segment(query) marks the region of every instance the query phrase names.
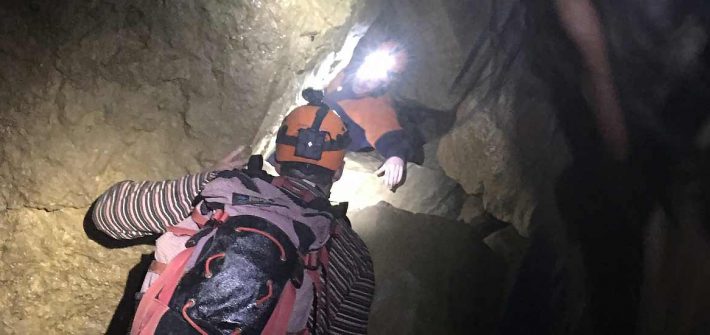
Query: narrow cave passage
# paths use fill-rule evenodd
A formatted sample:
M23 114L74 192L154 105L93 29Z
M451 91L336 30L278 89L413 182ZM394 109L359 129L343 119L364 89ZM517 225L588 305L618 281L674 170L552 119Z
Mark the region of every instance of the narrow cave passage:
M355 274L356 260L371 257L375 295L366 295L368 322L334 318L326 333L347 333L349 321L373 334L702 334L710 332L710 284L708 217L710 124L708 120L710 7L701 0L606 2L586 0L465 0L149 1L129 0L87 1L8 0L0 4L0 285L0 334L126 334L134 315L135 296L154 257L156 230L137 216L154 217L164 225L174 225L190 213L174 203L145 213L123 209L118 220L142 232L132 232L96 223L95 206L141 198L112 186L123 181L191 180L182 188L165 192L177 202L189 192L202 190L221 158L241 144L246 152L265 156L265 171L276 175L277 138L287 113L308 103L301 92L308 87L326 92L323 101L345 123L350 139L343 172L328 194L332 202L349 202L348 220L369 251L332 257ZM403 174L396 187L386 185L400 166ZM361 287L350 284L343 291L358 293ZM351 102L372 99L365 108ZM342 280L336 266L330 280ZM384 49L387 57L371 60ZM378 176L382 166L393 168Z

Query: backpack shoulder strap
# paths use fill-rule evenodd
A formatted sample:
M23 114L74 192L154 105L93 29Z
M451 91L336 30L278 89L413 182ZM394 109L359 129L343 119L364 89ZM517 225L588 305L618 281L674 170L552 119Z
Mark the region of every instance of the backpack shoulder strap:
M246 174L251 178L258 178L263 180L271 184L274 177L270 175L265 171L263 169L263 155L251 155L246 168L241 171Z

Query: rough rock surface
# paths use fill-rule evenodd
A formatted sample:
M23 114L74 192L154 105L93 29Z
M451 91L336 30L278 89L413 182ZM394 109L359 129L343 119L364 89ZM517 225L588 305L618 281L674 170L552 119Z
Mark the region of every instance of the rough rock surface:
M479 27L484 23L478 15L485 15L485 8L478 8L483 4L476 4L472 1L437 0L433 1L409 0L391 0L391 9L373 25L370 34L392 36L408 49L408 66L395 92L401 99L414 101L433 110L452 111L462 99L461 92L451 90L452 85L462 66L469 50L475 26Z
M0 313L0 334L38 334L42 333L67 334L99 334L105 332L107 324L112 317L113 307L121 298L129 269L139 261L141 253L149 252L148 246L122 249L107 249L86 238L82 225L83 209L68 209L51 212L31 209L19 209L0 212L0 270L0 303L5 306Z
M465 199L462 205L461 210L457 219L465 223L470 224L479 221L483 218L485 214L485 210L483 208L483 202L481 198L482 197L470 195L465 198Z
M295 73L304 69L308 60L329 44L331 36L349 17L351 3L347 1L302 2L291 4L205 1L187 4L147 2L85 3L76 1L59 4L43 3L5 5L2 48L3 156L0 171L3 180L11 180L0 199L0 208L28 206L53 209L69 206L87 206L98 191L120 178L161 178L195 170L223 154L237 143L250 143L271 101L284 92L279 87L295 79Z
M531 215L536 208L539 194L552 183L568 160L566 153L566 144L558 126L552 107L542 98L523 103L515 99L519 94L535 92L534 78L527 74L508 95L491 103L481 103L480 91L473 91L458 108L456 126L442 138L439 144L438 157L440 163L448 175L459 182L467 193L481 196L485 210L500 220L514 224L521 234L528 235ZM539 96L544 97L545 91L537 89Z
M474 238L472 227L434 216L409 213L382 203L359 212L352 217L353 226L368 245L375 267L377 286L371 314L370 334L492 334L502 306L506 273L506 266L502 258L489 250L481 241Z
M287 92L302 73L314 65L308 62L321 53L337 49L352 23L349 18L363 5L350 0L319 0L294 2L201 0L188 2L128 1L5 1L0 7L0 219L3 239L0 296L4 305L17 307L2 311L3 333L18 334L46 332L69 334L94 334L103 332L125 284L126 273L145 249L104 250L88 240L79 227L85 213L94 198L114 182L125 179L162 179L199 171L239 143L250 144L269 108L285 108L281 95L295 96L296 91Z
M349 154L346 163L346 169L340 181L333 185L331 198L336 201L348 201L350 210L362 209L374 205L380 201L384 201L398 208L414 213L420 213L456 219L463 201L464 194L459 184L444 174L443 171L413 164L408 164L406 182L392 193L374 173L381 164L381 158L377 155L356 153Z

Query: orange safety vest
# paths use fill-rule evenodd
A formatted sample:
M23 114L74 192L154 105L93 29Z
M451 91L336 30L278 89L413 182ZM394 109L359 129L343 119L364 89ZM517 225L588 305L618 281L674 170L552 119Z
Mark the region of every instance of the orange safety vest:
M402 140L406 141L403 130L397 118L393 100L388 93L373 95L357 96L351 93L340 94L341 92L338 88L348 90L342 87L345 77L345 71L343 71L330 83L326 90L326 103L336 103L343 109L339 112L336 106L336 111L340 113L344 112L347 115L341 116L349 127L352 140L351 150L356 151L372 146L386 158L393 156L399 156L404 159L408 159L406 149L393 147L392 143L398 142L401 147ZM358 131L353 131L351 123L361 128L364 133L364 138L358 138ZM398 141L379 141L388 136L396 136Z

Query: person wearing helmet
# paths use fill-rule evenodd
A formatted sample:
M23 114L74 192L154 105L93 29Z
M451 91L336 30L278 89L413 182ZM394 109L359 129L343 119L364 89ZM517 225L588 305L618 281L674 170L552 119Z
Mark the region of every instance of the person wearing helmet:
M285 117L277 134L275 158L277 173L291 175L311 181L320 187L322 191L329 193L332 183L338 180L343 173L345 150L350 143L350 139L346 127L341 118L326 105L318 102L312 102L305 106L297 107Z
M222 190L230 194L231 202L222 206L224 211L235 204L234 195L259 190L263 193L257 197L259 205L250 207L236 207L237 212L258 217L263 209L266 218L277 212L290 213L280 206L268 209L270 204L275 204L287 194L287 204L302 206L309 211L318 210L336 213L328 200L330 188L341 176L344 163L345 151L350 142L347 128L339 116L325 104L313 103L294 109L284 118L276 139L276 170L280 176L272 177L262 170L260 156L251 156L247 169L242 147L232 152L206 172L186 176L176 180L157 182L122 181L113 186L95 201L91 215L97 229L115 239L133 239L158 233L163 233L156 243L155 260L145 279L141 292L149 292L152 285L162 285L159 275L184 248L190 237L183 234L185 230L197 231L196 236L205 229L195 217L203 215L199 200L212 199L208 191L222 188L210 185L231 177L237 185L242 185L250 190ZM329 237L325 249L328 254L327 277L323 266L306 266L311 272L315 268L320 278L299 288L287 323L288 333L315 333L366 334L370 306L374 292L374 269L366 246L353 230L342 210L342 215L333 214L332 230L338 233ZM299 226L299 240L312 240L311 234L302 234L303 226L323 215L302 215L286 221ZM140 320L132 325L156 324L176 327L187 322L162 322ZM144 312L142 301L135 319L153 314ZM314 290L320 285L324 288L308 295L301 295L301 289ZM204 323L190 322L191 327L210 327ZM189 316L183 308L181 316L189 322ZM313 233L317 240L319 231L313 229ZM149 304L152 299L142 299ZM256 181L256 188L250 181ZM172 315L180 315L180 310Z
M404 49L399 44L388 41L381 44L365 57L357 57L326 87L324 102L336 110L346 124L352 140L348 150L356 152L374 149L386 159L383 164L375 173L384 177L383 181L389 188L393 189L400 185L406 172L406 163L412 154L412 146L397 118L394 102L388 90L391 84L404 70L407 61Z

